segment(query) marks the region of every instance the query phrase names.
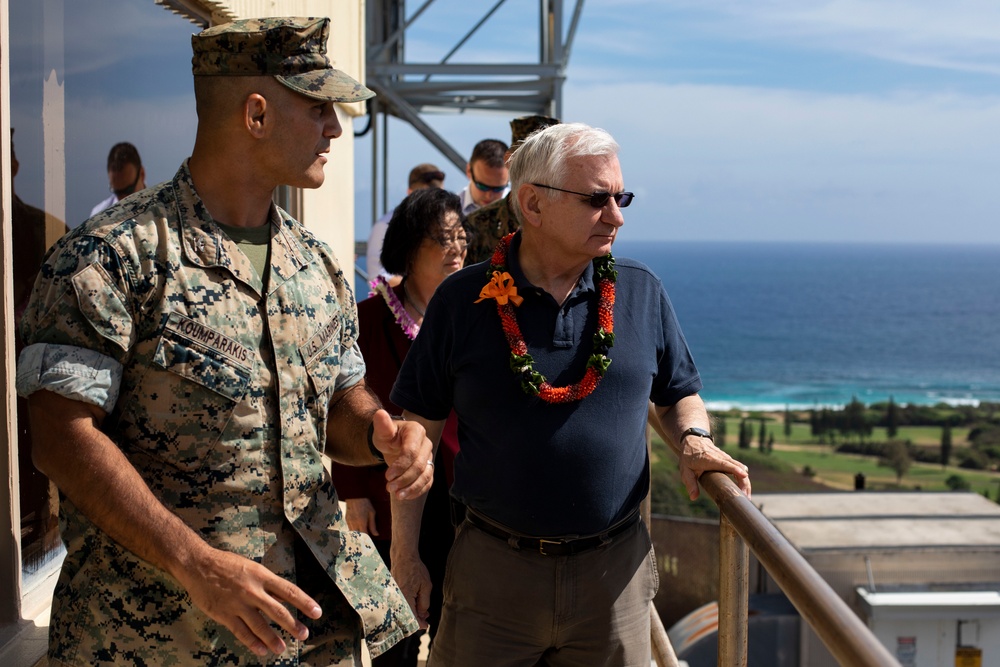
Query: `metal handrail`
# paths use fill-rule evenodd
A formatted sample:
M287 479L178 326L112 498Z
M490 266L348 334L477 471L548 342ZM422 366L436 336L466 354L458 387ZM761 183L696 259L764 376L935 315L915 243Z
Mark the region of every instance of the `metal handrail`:
M851 667L899 667L899 663L844 601L746 496L726 474L708 471L700 476L699 483L720 509L720 594L718 616L718 665L726 667L747 667L749 572L748 551L753 553L838 662ZM659 667L674 667L678 662L655 608L651 606L651 633L654 659ZM648 422L664 442L670 442L650 402ZM647 428L647 447L651 447L651 432Z
M679 663L671 643L657 611L652 601L650 603L650 614L651 646L652 656L656 663L657 667L679 667Z
M853 667L887 667L900 664L844 601L746 496L741 493L735 483L722 473L712 472L701 475L700 483L717 504L722 515L723 543L720 547L720 573L739 571L739 542L744 542L839 663ZM745 639L747 623L747 586L729 586L730 594L720 595L719 608L719 665L744 665L748 663L744 641L741 655L732 655L732 636L742 634ZM726 594L727 586L723 575L721 591ZM723 660L724 650L728 656Z

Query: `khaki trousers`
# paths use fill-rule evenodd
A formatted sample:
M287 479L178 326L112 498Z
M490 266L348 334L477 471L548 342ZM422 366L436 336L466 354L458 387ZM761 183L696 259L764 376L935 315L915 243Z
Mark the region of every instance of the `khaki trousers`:
M648 666L650 662L649 604L658 589L658 576L651 541L641 520L606 546L572 556L553 557L511 548L505 541L484 533L467 521L460 525L448 562L444 586L444 604L441 623L430 654L429 667L551 667Z

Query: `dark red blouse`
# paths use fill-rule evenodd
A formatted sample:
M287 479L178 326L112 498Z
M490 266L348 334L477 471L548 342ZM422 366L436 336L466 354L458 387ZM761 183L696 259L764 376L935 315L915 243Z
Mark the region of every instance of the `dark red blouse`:
M397 323L392 312L381 295L377 294L358 303L359 329L358 345L366 363L366 384L378 397L387 411L395 416L403 411L390 401L389 395L403 361L412 343ZM376 526L380 540L391 539L390 497L386 489L385 466L355 467L334 463L332 470L334 484L341 499L368 498L376 511ZM449 488L453 480L453 462L458 449L457 420L453 411L446 422L435 463L444 469ZM401 286L393 289L401 304L404 297Z

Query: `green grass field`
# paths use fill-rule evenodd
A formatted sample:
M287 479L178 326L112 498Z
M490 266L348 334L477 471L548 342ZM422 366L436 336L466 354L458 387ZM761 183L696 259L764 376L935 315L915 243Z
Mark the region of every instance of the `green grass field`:
M812 436L810 425L806 423L794 422L791 429L791 434L786 436L784 432L784 423L780 416L765 416L766 429L775 434L776 441L789 444L813 444L817 440ZM899 427L895 439L909 441L918 446L939 446L941 439L941 427ZM737 444L740 420L736 418L726 417L726 434L727 443ZM966 444L969 428L953 428L952 439L954 446L961 447ZM882 427L875 427L869 439L878 442L887 440L886 428ZM759 421L753 420L755 445L759 426Z
M788 466L786 472L799 473L808 465L815 473L814 481L836 488L854 489L854 476L859 472L865 475L867 489L895 489L939 491L949 489L945 481L950 475L959 475L969 482L973 491L980 493L987 491L994 500L1000 492L1000 473L959 468L955 465L944 468L935 464L913 462L909 470L897 486L896 474L891 468L879 466L877 458L836 452L832 446L817 443L807 423L793 422L790 435L786 436L781 414L753 415L765 419L767 432L775 435L775 450L768 456ZM737 449L740 419L725 414L726 430L726 449L734 456L743 460L753 467L756 459L759 464L761 455L758 450L759 420L753 419L753 443L751 451ZM937 427L901 427L895 437L923 448L939 448L942 430ZM968 428L954 428L951 433L955 449L966 447ZM886 441L885 428L877 427L869 439L876 442Z
M856 473L863 473L867 490L948 491L947 479L954 474L962 477L969 485L971 491L997 499L1000 492L1000 473L918 462L914 461L908 471L897 484L896 472L888 467L879 466L877 457L835 452L833 445L817 443L806 423L793 423L790 436L785 435L781 415L773 415L765 422L768 433L774 433L774 450L767 455L758 450L759 421L754 421L752 449L738 450L739 418L726 418L726 452L749 465L754 492L806 492L830 489L853 490ZM676 471L676 463L660 440L654 436L653 460L654 490L654 506L660 494L660 513L701 516L717 516L716 508L710 500L700 499L693 506L687 499ZM941 429L934 427L908 427L900 429L897 439L908 440L918 447L935 448L940 446ZM967 429L953 429L952 435L955 449L966 447ZM884 429L876 429L869 440L877 442L886 440ZM810 477L802 473L806 466L814 472Z
M852 454L836 453L831 446L819 445L790 447L777 445L771 456L790 465L799 473L807 465L816 472L815 480L836 488L853 489L855 475L860 472L866 476L866 488L873 490L896 489L939 491L949 490L945 480L952 475L959 475L969 482L972 490L978 493L988 491L991 498L996 498L1000 481L1000 474L992 472L962 469L954 466L943 468L939 465L914 462L897 487L896 474L891 468L879 466L876 458ZM737 458L741 458L738 450L730 453Z

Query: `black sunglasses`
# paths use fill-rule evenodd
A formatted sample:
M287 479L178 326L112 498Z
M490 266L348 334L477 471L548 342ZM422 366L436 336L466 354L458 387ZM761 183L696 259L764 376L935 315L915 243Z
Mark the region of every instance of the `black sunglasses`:
M142 170L141 166L138 166L136 177L132 184L121 189L116 190L109 187L109 189L118 199L122 199L127 196L134 193L141 177Z
M474 171L470 164L470 173L472 176L472 181L479 190L485 192L502 193L508 188L509 184L505 184L501 186L492 186L479 182L475 177Z
M635 196L633 192L628 192L610 193L606 191L598 191L590 193L577 192L538 183L530 183L534 186L577 195L587 198L591 207L598 209L603 208L612 197L619 208L624 208L629 206Z

